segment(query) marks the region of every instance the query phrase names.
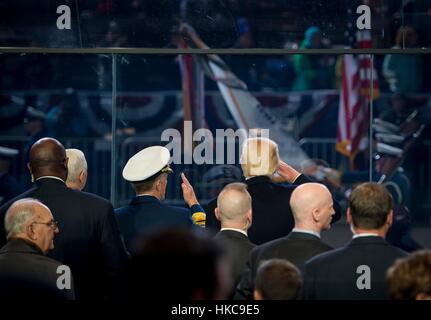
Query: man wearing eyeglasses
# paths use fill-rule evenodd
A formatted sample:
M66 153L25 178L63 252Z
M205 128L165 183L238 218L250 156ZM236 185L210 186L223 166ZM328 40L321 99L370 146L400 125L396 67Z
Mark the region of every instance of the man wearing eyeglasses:
M37 200L30 198L24 198L13 203L6 213L5 220L5 227L8 242L0 251L0 298L14 299L21 298L39 298L62 299L71 300L75 298L73 287L60 289L57 285L59 275L57 271L61 263L45 256L48 252L54 248L54 235L60 232L49 208Z
M168 164L170 157L170 153L167 148L160 146L152 146L142 150L129 159L123 170L123 178L128 181L131 182L136 194L130 204L115 210L120 229L129 250L133 251L133 243L140 234L149 232L152 229L170 226L181 226L197 224L202 226L205 222L205 214L196 197L193 188L183 173L181 176L182 180L182 185L183 197L190 210L184 208L169 206L162 202L165 198L166 189L168 180L168 175L173 172Z

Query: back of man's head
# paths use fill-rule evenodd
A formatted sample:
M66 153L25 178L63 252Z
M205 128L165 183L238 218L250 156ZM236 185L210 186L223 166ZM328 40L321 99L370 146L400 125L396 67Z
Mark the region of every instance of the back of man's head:
M375 230L384 227L387 221L388 217L392 210L392 198L389 192L382 185L375 183L363 183L353 190L349 198L349 209L352 221L354 227L365 230Z
M87 178L87 162L84 154L81 150L77 149L66 149L66 153L68 160L68 174L66 183L68 187L74 189L78 190L82 190L85 186Z
M252 206L251 197L247 190L247 185L242 183L231 183L224 187L217 199L217 204L216 215L223 227L239 227L243 229L248 220L248 225L245 227L249 227L251 223L251 214Z
M6 213L5 218L5 224L6 236L8 240L20 234L25 232L25 228L29 222L34 220L37 214L36 209L36 204L41 203L35 199L29 198L24 198L13 203L9 208Z
M277 169L279 162L279 155L277 143L269 139L261 137L257 138L250 138L245 141L242 147L242 152L240 161L244 176L246 177L261 176L272 176Z
M128 291L132 296L137 292L142 296L154 299L172 299L179 300L202 299L225 299L229 289L228 276L229 270L225 270L228 266L224 261L224 252L217 242L202 230L190 228L176 228L172 227L157 231L144 237L137 246L128 268L125 273L125 283Z
M300 272L293 264L286 260L282 259L273 259L262 262L258 269L255 282L255 291L254 296L256 300L293 300L297 299L302 285L302 280Z
M290 200L290 205L295 222L295 228L307 229L318 232L329 228L332 216L335 212L333 208L333 200L331 194L325 185L318 183L306 183L296 187L294 191L292 192Z
M26 228L33 222L38 219L40 215L42 210L50 211L45 205L38 200L31 198L24 198L14 202L7 211L4 220L7 240L11 240L9 239L16 237L24 238L31 241L31 239L27 236L27 232Z
M30 150L29 159L29 168L34 178L36 179L43 176L56 176L66 181L67 175L67 159L65 150L62 144L58 140L51 138L42 138L34 143Z
M387 273L387 278L389 286L389 294L391 299L402 300L431 300L431 250L421 250L401 259L397 259Z

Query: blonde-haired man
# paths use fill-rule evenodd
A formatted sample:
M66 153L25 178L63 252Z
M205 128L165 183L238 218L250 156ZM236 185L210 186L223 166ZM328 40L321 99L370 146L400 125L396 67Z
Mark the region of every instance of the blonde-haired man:
M299 172L279 158L278 147L275 142L267 138L259 137L255 137L246 140L243 145L240 161L243 174L246 180L247 189L252 198L253 220L253 224L248 231L249 240L258 245L279 238L286 236L294 227L294 221L289 203L291 195L296 186L304 183L311 182L309 178ZM208 204L207 211L207 227L215 229L219 229L219 225L214 215L214 210L216 206L216 201L214 200ZM332 221L335 222L342 216L338 202L334 201L335 214Z

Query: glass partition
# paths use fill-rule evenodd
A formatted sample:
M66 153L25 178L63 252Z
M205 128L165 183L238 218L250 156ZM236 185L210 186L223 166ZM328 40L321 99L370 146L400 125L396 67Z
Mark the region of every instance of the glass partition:
M1 103L0 108L0 146L16 149L20 152L15 158L11 159L9 173L15 177L17 188L16 195L30 186L31 178L26 166L28 161L28 152L32 144L42 137L54 137L60 140L66 148L76 148L82 150L87 158L89 174L85 190L109 198L111 179L110 171L111 159L111 144L110 140L111 130L112 98L112 60L110 56L102 55L0 54L1 75L0 90Z
M206 44L211 48L234 48L245 49L256 48L291 49L296 48L309 49L338 48L346 46L360 48L365 47L356 34L357 29L366 30L370 35L369 43L365 44L366 48L391 48L395 46L406 48L419 48L430 47L429 31L431 2L427 0L419 1L386 0L376 1L352 0L265 1L243 0L188 0L176 1L142 0L108 1L104 0L92 1L47 1L23 0L18 2L10 0L0 3L0 19L1 23L0 46L11 46L57 48L127 47L146 48L177 48L176 38L180 34L184 34L181 24L186 24L193 28ZM413 32L417 40L411 40Z

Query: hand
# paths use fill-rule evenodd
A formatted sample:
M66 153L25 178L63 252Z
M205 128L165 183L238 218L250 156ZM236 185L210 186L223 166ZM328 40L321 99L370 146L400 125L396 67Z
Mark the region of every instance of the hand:
M285 182L293 183L298 177L301 173L296 170L292 167L283 161L281 160L280 159L279 164L277 170L278 174L283 178Z
M181 186L182 188L184 201L186 202L189 207L191 207L196 204L200 204L198 202L192 186L189 182L184 173L181 173L182 182Z

